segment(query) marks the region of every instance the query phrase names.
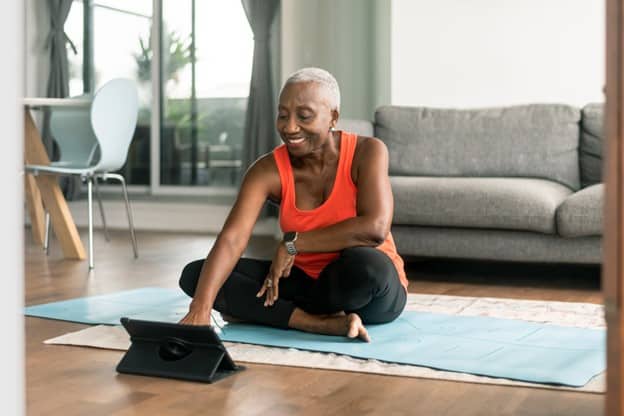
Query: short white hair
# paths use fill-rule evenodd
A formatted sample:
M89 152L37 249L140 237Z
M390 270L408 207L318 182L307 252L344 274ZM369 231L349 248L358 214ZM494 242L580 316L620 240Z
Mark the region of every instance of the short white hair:
M325 88L329 94L330 103L331 109L340 110L340 90L337 82L334 76L324 69L313 67L307 67L298 70L291 74L285 82L282 88L282 90L289 84L310 82L314 82Z

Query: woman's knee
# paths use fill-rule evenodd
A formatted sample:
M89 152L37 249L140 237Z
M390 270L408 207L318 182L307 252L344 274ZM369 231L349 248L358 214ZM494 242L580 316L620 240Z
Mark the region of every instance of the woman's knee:
M350 311L357 313L365 324L383 324L391 322L400 316L405 307L407 299L407 293L401 286L391 285L391 289L382 297L376 299L367 305L358 310Z
M340 261L340 280L344 283L351 287L368 287L380 289L396 274L396 270L392 261L388 258L386 254L374 248L368 247L353 247L342 250Z
M199 260L187 264L183 270L179 283L180 288L190 297L194 297L201 270L203 266L204 260ZM226 303L225 300L225 294L226 286L228 286L228 281L219 289L213 304L214 309L220 312L225 312Z
M390 323L399 317L402 311L394 311L387 311L379 312L381 311L370 312L354 311L354 313L357 313L360 317L364 325L374 324L372 325Z
M205 260L201 259L202 260L197 260L187 264L184 268L181 274L179 281L179 286L188 296L193 297L195 292L202 267Z
M193 297L195 292L203 265L205 261L204 259L191 262L184 267L179 280L179 286L188 296ZM268 266L266 266L267 272L264 272L262 265L266 261L260 260L240 258L234 268L232 273L236 272L251 276L255 274L260 274L263 278L268 273L268 269L270 266L270 261L268 262Z

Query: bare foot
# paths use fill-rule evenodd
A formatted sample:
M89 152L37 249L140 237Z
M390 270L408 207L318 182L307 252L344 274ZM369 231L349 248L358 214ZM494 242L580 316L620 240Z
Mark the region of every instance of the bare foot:
M358 315L354 313L348 314L318 315L310 314L299 308L295 308L290 318L288 325L289 327L308 332L332 335L342 335L352 339L358 338L366 342L371 341L367 331Z
M347 320L348 330L347 334L346 334L348 338L359 338L367 342L371 341L367 331L362 322L360 317L356 313L352 313L346 316Z

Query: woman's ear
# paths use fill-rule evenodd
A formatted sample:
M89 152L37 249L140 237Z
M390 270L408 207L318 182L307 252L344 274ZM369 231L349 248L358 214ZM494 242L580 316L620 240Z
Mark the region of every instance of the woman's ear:
M337 109L333 109L335 110L332 110L332 118L330 126L333 130L336 126L339 118L339 112Z

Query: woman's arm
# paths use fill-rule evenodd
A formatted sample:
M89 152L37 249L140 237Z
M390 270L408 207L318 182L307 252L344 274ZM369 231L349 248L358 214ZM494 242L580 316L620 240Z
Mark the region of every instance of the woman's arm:
M196 290L188 313L180 322L186 324L210 324L210 313L217 294L246 248L255 223L267 198L275 191L275 178L279 182L272 154L267 154L250 167L244 178L236 200L214 245L210 251L202 267Z
M357 246L377 246L385 240L390 230L393 211L393 197L388 174L388 152L384 143L376 138L365 138L358 145L354 159L357 174L355 183L358 190L356 204L357 212L356 216L327 227L305 232L299 234L295 244L298 252L326 252L339 251L345 248Z

